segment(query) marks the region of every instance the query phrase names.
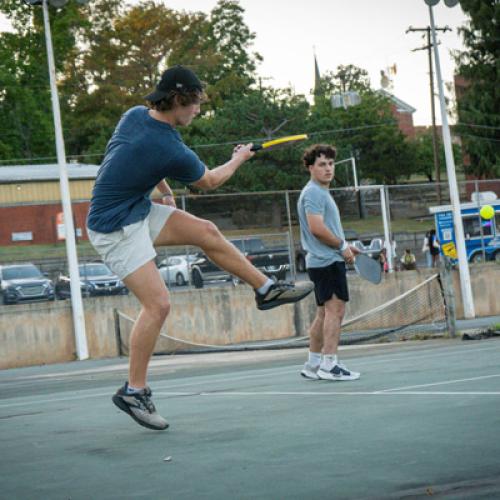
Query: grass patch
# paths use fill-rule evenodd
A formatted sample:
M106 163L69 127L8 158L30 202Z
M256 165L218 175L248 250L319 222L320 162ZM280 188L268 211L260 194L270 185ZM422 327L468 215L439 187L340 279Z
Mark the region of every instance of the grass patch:
M20 261L36 261L42 259L66 259L66 247L65 243L60 243L56 244L45 244L10 246L0 246L0 263L6 263ZM89 242L84 241L77 243L77 252L79 257L98 258L97 254Z

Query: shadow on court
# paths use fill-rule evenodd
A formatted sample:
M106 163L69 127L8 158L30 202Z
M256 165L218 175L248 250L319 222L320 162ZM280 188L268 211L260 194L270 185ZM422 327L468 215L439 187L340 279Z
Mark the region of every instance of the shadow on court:
M251 499L301 499L444 498L457 499L500 498L500 340L488 339L475 342L440 340L345 347L340 355L348 366L363 373L359 382L306 381L298 375L307 350L302 349L157 357L152 361L150 382L158 410L169 420L170 428L162 433L141 428L111 404L110 397L126 377L126 358L0 371L1 499Z

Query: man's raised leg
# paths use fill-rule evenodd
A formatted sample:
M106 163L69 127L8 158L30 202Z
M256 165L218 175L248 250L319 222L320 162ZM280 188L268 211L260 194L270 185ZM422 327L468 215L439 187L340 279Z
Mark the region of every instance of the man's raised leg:
M287 303L295 302L307 296L313 289L313 283L305 282L295 284L285 283L271 283L266 287L268 278L250 263L239 250L226 239L215 225L209 221L199 218L180 210L176 210L170 217L154 242L156 246L173 245L193 245L201 248L216 265L241 279L257 291L262 293L256 293L257 308L265 310Z

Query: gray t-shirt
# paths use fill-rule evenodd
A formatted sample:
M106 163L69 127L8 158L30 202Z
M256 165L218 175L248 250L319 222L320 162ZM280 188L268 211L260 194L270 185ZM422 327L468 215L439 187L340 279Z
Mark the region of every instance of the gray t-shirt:
M306 268L316 268L325 267L335 262L343 262L344 260L340 251L329 246L322 242L311 233L307 220L307 214L321 215L326 226L334 235L342 239L345 238L341 222L338 208L328 189L321 186L311 179L302 190L298 202L297 207L300 225L302 247L307 252L306 257Z

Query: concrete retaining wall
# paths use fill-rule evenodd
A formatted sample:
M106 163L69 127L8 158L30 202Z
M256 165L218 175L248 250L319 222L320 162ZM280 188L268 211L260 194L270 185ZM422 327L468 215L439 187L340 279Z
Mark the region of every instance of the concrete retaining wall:
M299 304L286 306L263 312L256 309L252 290L245 286L225 287L196 290L175 290L172 294L172 309L164 330L169 335L202 344L223 344L274 339L305 335L315 312L314 296L310 296ZM75 359L75 345L73 335L70 302L60 302L5 306L0 307L0 369L69 361ZM113 311L117 309L135 319L139 311L139 305L136 299L131 295L85 299L84 304L90 358L101 358L117 356L117 351ZM355 276L350 279L351 300L348 304L346 318L352 317L388 301L420 283L434 272L427 270L400 272L384 276L383 282L377 286L369 284ZM471 267L471 276L477 316L500 315L500 267L494 263ZM458 274L455 270L454 277L458 319L464 316L458 281ZM155 351L163 352L179 346L165 339L160 338Z

